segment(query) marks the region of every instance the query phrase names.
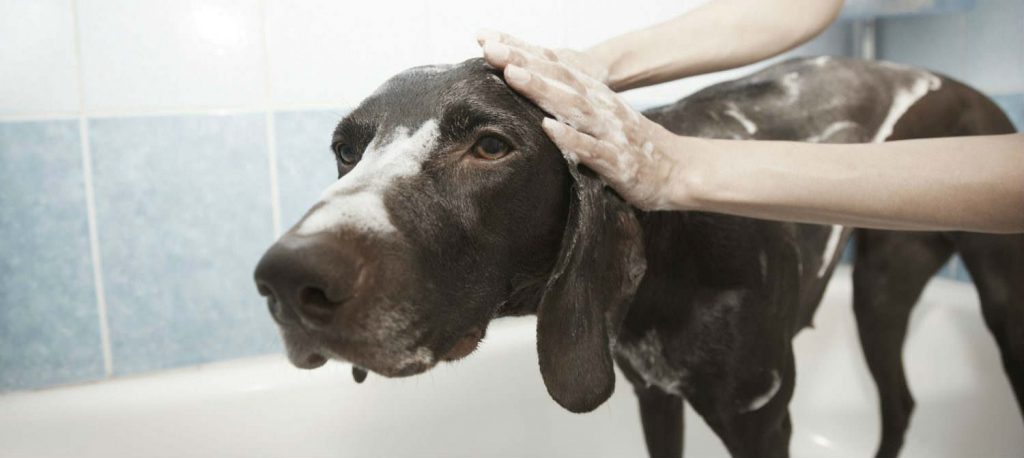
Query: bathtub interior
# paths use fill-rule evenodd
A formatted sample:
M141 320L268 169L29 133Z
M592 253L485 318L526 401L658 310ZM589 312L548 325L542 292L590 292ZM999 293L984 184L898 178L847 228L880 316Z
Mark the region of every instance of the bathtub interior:
M629 384L620 376L614 396L592 414L576 415L562 410L548 397L536 368L533 318L519 318L496 321L480 351L465 360L407 379L384 379L372 374L362 386L352 381L347 364L335 363L314 371L295 370L279 354L88 384L0 396L0 456L21 457L208 456L231 457L284 456L457 456L492 457L553 456L619 457L645 455L638 414ZM905 353L908 375L917 403L903 457L1020 456L1024 446L1024 426L993 342L981 320L975 292L965 283L936 278L927 288L914 314ZM873 455L879 428L875 391L859 350L850 302L849 269L841 268L829 289L812 328L804 331L796 340L798 383L791 407L794 429L790 450L795 457L861 457ZM725 457L728 453L698 415L686 409L686 457Z

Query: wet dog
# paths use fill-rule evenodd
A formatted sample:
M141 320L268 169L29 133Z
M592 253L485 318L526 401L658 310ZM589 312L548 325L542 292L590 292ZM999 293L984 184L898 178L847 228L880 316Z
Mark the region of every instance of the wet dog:
M408 376L472 353L493 318L536 313L539 369L551 397L570 412L588 412L604 402L614 389L613 360L627 376L638 396L648 450L652 456L681 456L683 399L697 410L737 458L787 456L790 432L789 402L796 381L791 339L810 322L842 249L855 231L858 243L854 274L854 303L865 354L879 390L884 421L880 457L898 454L913 405L899 356L909 313L925 283L955 251L961 255L978 288L985 318L1002 350L1007 371L1020 401L1024 390L1024 236L877 231L768 221L698 212L641 212L627 205L588 170L568 163L539 127L545 113L509 89L495 70L476 58L458 65L418 67L394 76L340 122L332 139L340 179L324 191L318 203L264 255L256 270L256 283L281 331L290 360L298 367L315 368L334 358L383 375ZM1006 116L985 96L953 80L921 70L891 64L822 57L788 61L742 79L713 86L675 103L643 114L677 134L718 138L795 140L813 142L874 142L909 138L1006 133L1014 131Z

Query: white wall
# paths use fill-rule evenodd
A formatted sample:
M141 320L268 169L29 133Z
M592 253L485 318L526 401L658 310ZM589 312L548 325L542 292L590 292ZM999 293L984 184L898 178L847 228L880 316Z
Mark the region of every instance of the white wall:
M160 113L274 110L353 106L389 76L402 69L419 64L456 61L480 55L474 40L475 31L484 27L502 30L550 47L585 47L608 37L680 14L704 2L697 0L664 1L638 0L629 2L568 0L454 0L430 2L299 0L135 0L0 0L0 115L2 119L45 118L84 114L97 116ZM670 101L711 80L705 76L663 88L631 92L630 99L644 105ZM813 53L842 53L846 50L844 27L812 45Z

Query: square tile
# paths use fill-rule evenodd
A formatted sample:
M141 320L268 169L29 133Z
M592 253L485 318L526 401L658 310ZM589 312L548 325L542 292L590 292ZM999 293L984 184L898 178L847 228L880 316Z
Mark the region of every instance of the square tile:
M185 0L170 2L158 0L79 0L78 7L85 107L90 111L149 110L242 107L259 105L265 97L262 15L259 2L255 0Z
M281 346L264 302L256 292L252 277L256 262L273 239L264 115L254 114L226 116L189 116L90 120L90 137L94 164L97 219L106 291L115 374L123 374L276 351Z
M337 124L345 114L345 110L325 110L321 111L275 112L275 130L278 180L281 215L282 230L286 230L298 222L301 218L318 200L323 190L337 180L337 168L330 145L333 132Z
M74 28L70 0L1 0L0 5L0 70L0 115L19 115L76 112L79 107L79 96L76 79L77 69L76 65Z
M28 388L100 378L104 375L101 341L90 251L82 168L82 157L77 120L76 121L0 123L0 390Z
M431 58L427 32L427 3L395 0L379 0L367 2L342 2L330 0L316 0L297 2L282 0L266 0L266 34L272 97L275 107L318 106L353 106L370 94L387 79L400 71L413 66L435 63Z

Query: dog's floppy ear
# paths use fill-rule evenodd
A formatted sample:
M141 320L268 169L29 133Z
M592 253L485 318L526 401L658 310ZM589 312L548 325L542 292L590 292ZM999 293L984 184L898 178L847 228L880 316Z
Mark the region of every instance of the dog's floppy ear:
M568 168L574 180L568 217L559 255L538 307L537 342L541 373L550 396L567 410L579 413L591 411L604 402L613 392L615 379L610 345L625 315L625 311L643 276L646 267L639 224L632 208L611 191L588 169L579 169L571 162Z

